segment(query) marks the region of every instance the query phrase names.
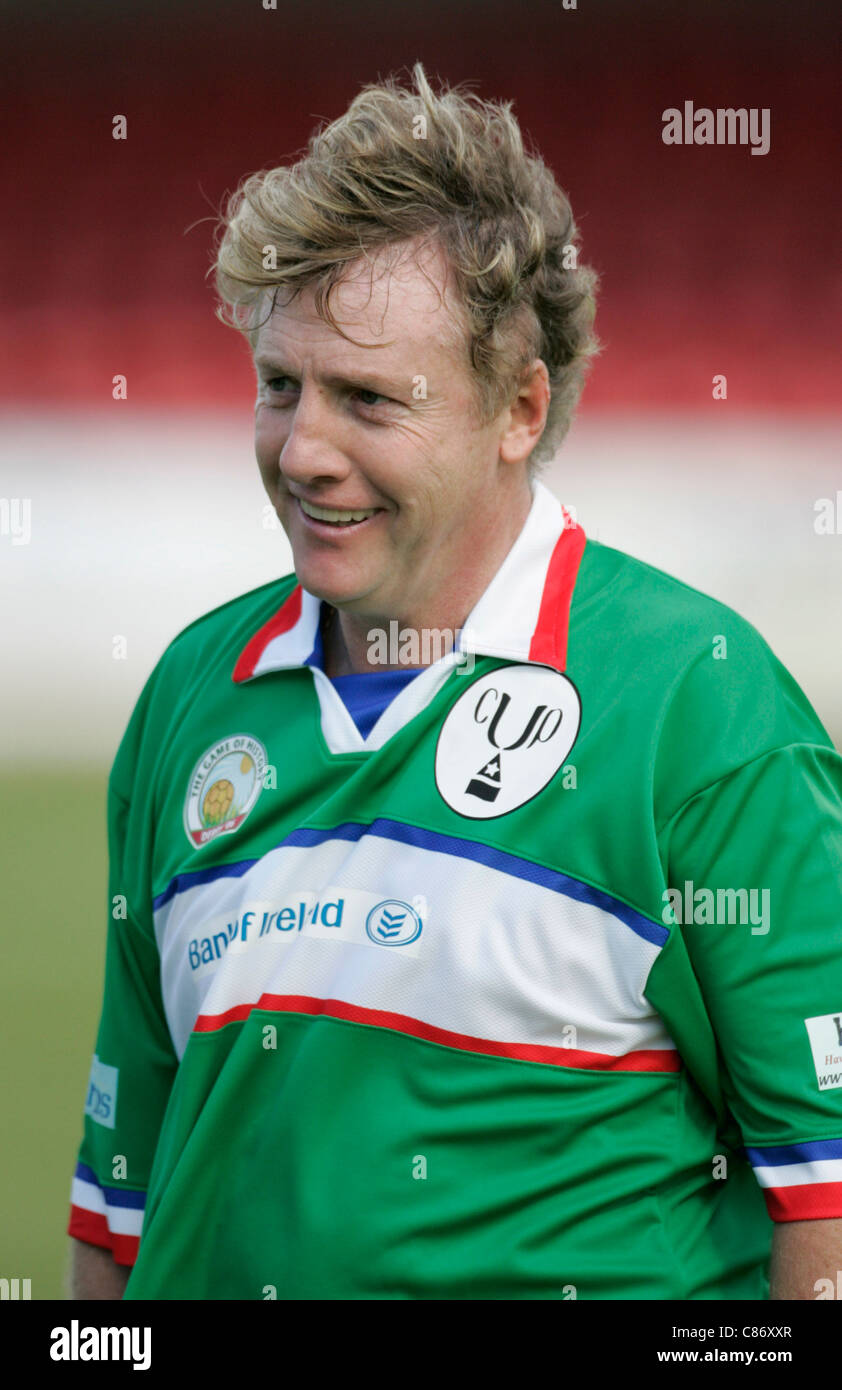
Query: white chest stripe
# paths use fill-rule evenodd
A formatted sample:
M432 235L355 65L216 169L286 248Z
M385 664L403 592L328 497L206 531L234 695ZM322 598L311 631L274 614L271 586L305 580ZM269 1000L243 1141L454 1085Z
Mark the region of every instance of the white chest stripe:
M329 840L311 847L285 845L267 855L241 877L218 879L180 892L155 913L165 1009L176 1052L181 1057L198 1014L220 1014L239 1005L255 1003L264 993L338 999L361 1008L399 1013L452 1032L477 1038L576 1049L617 1057L639 1050L675 1048L662 1022L642 993L659 948L634 932L609 912L491 867L368 834L357 841Z

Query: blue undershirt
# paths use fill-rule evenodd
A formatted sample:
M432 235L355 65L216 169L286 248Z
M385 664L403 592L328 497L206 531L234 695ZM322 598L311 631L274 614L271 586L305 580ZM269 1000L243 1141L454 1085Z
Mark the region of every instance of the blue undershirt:
M416 677L423 668L402 668L398 670L357 673L331 678L331 682L349 713L362 737L366 738L381 715L398 693ZM317 667L324 671L324 651L320 621L316 634L314 650L304 664Z

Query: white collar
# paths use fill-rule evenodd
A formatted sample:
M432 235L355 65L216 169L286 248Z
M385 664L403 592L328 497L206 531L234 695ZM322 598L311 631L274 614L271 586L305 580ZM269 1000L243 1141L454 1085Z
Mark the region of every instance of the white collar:
M523 527L502 564L468 616L458 638L455 651L548 665L560 671L565 669L569 612L578 569L586 540L584 532L543 483L534 482L532 505ZM273 671L304 666L314 649L322 601L297 584L276 614L251 637L236 663L233 678L238 685ZM451 654L447 669L458 661L458 656Z

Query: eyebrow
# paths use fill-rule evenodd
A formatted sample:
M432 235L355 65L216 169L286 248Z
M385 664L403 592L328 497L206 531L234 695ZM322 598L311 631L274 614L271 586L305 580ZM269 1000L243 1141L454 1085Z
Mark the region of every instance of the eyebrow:
M407 376L405 386L397 376L384 376L374 372L361 372L357 375L352 376L336 372L321 378L330 387L353 387L373 390L379 393L387 394L411 388L412 380L411 376ZM298 379L298 374L279 360L261 355L254 358L254 365L258 371Z

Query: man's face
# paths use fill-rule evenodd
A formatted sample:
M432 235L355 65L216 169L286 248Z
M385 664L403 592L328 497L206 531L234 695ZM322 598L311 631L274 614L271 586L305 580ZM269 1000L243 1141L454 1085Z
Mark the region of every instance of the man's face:
M441 610L475 588L477 561L501 526L501 508L511 510L511 473L499 463L500 420L479 425L476 390L467 359L465 331L446 285L446 266L440 252L428 247L419 262L408 246L389 270L381 260L357 263L332 293L331 308L338 324L356 343L344 338L315 313L312 290L303 291L285 306L278 305L260 331L254 353L258 379L255 446L263 483L291 542L296 573L304 588L352 615L401 618Z

